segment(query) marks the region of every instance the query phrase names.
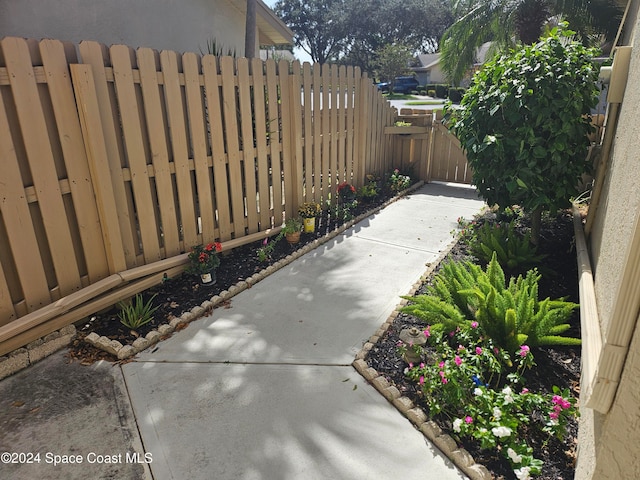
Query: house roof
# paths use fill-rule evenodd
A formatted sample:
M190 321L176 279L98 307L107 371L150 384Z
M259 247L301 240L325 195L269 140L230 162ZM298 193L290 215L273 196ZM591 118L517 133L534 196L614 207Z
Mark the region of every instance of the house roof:
M256 20L260 45L272 45L293 44L293 33L275 13L261 0L256 0ZM229 0L227 1L244 14L246 14L246 0Z
M418 59L420 66L412 68L412 70L418 72L423 71L427 71L439 64L440 60L440 53L435 53L433 54L422 54L418 55Z

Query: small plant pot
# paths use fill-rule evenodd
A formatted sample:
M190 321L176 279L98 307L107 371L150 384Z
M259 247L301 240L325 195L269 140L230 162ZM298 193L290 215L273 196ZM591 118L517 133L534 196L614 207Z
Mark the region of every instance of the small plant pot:
M292 245L299 243L301 234L301 232L295 232L293 233L289 233L285 234L285 237L288 243Z
M315 217L309 217L303 219L304 228L304 232L307 233L313 233L315 230Z
M213 271L205 273L200 274L201 284L205 285L210 286L215 284L217 280L216 277L216 273L214 269Z

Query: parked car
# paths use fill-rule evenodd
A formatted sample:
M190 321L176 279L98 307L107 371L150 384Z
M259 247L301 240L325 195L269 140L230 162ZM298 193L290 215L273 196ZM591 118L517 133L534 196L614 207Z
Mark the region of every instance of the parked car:
M394 93L403 93L405 94L410 93L414 90L416 90L419 84L415 77L411 76L399 76L394 79L394 83L393 90Z
M390 87L390 83L388 82L379 82L381 83L377 83L376 86L380 92L381 91L383 93L389 93Z

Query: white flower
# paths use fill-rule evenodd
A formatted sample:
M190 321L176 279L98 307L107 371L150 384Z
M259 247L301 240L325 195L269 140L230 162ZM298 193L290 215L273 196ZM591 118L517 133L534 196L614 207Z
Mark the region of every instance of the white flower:
M530 467L525 466L519 469L515 469L514 472L518 480L529 480L530 478Z
M500 427L496 427L492 428L492 433L496 436L501 438L510 436L512 432L513 431L509 428L504 426L498 426Z
M498 408L500 407L494 407L493 410L493 415L496 420L500 420L502 411Z
M474 393L475 396L482 396L483 392L481 388L475 388L473 393Z
M509 457L513 463L520 463L522 460L522 456L516 453L512 448L508 448L507 453Z
M453 421L453 431L458 433L462 430L460 428L463 422L463 420L459 418L458 418Z
M514 402L513 393L510 387L508 386L502 390L502 392L505 396L504 400L506 404L510 404Z

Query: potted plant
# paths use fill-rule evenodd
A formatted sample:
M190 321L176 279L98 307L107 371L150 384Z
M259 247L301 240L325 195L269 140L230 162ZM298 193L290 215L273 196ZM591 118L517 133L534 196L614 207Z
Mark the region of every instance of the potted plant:
M321 212L320 204L313 202L306 202L299 206L298 213L303 219L304 225L304 233L310 233L315 231L315 217Z
M296 244L299 242L303 224L299 218L290 218L285 221L284 227L283 225L281 232L284 233L286 239L291 245Z
M200 245L193 247L188 256L190 263L188 270L190 273L200 275L201 283L207 285L212 285L216 283L215 269L220 265L220 260L217 254L221 251L222 247L219 242L214 242L206 245L207 246Z

